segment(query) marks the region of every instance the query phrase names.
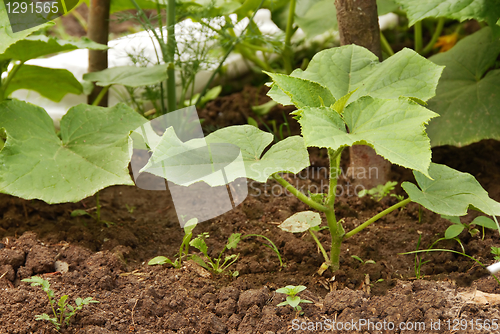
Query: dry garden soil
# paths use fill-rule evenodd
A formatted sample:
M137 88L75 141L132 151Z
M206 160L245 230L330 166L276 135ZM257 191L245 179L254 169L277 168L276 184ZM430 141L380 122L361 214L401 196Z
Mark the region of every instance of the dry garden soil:
M393 212L342 244L341 269L333 275L327 271L320 277L316 272L323 262L322 257L309 234L293 234L281 231L276 225L296 212L307 210L306 206L272 182L261 184L249 182L249 197L234 210L197 226L193 234L208 232L209 254L217 256L232 233L264 235L274 242L283 256L284 266L280 266L278 258L265 244L265 239L253 237L243 239L233 253L241 255L226 274L212 275L192 262L184 262L180 270L168 266L148 266L147 262L155 256L164 255L173 258L178 251L183 237L169 192L163 191L147 191L134 187L116 186L101 191L102 219L113 223L109 227L88 217L70 217L75 209L93 210L95 199L89 198L77 203L49 205L37 200L28 201L0 194L0 333L56 333L49 322L35 320L35 314L52 313L46 296L40 288L20 281L33 275L40 275L49 281L56 296L69 295L72 304L76 297L92 297L100 302L85 307L71 319L69 326L59 331L67 333L295 333L328 333L333 321L340 333L500 333L493 324L489 330L477 329L479 323L494 323L500 316L496 295L500 288L494 279L477 263L461 255L445 252L430 253L422 256L421 279L415 279L415 255L398 255L416 249L420 237L420 248L426 248L443 235L450 222L414 204ZM444 147L433 149L433 160L474 175L495 200L500 201L500 142L483 141L463 148ZM244 123L251 113L250 106L267 101L264 91L248 86L242 92L212 100L201 113L206 129ZM337 218L345 218L345 230L350 230L398 200L391 196L379 202L354 196L347 179L340 179L345 193L337 198ZM472 237L466 230L459 236L466 252L488 266L495 261L489 247L500 244L499 234L488 230ZM298 177L288 175L289 181L305 190L323 188L328 182L320 168L327 165L326 152L312 150L312 166ZM303 304L303 314L298 314L289 306L277 307L287 297L275 291L287 285L303 285L308 288L299 296L314 303ZM392 179L399 182L413 179L410 172L394 166ZM438 243L439 248L461 250L456 240ZM329 233L323 229L318 235L325 248L329 248ZM267 117L281 120L283 109L277 107ZM376 262L364 264L351 255ZM471 214L461 220L469 223L475 216ZM292 133L298 130L291 119Z

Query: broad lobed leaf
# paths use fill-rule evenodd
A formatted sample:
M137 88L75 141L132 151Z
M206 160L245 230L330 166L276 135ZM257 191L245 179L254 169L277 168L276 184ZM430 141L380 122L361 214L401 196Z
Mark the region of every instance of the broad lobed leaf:
M147 171L155 175L163 177L172 182L187 186L196 182L203 181L212 186L220 186L231 182L240 177L247 177L263 183L275 172L288 172L297 173L309 165L309 157L302 138L298 136L292 136L274 145L263 155L262 154L273 139L272 134L262 131L251 125L225 127L210 134L204 139L195 139L185 142L180 141L172 128L167 128L160 141L153 150L153 154L149 162L141 171ZM221 173L223 169L225 176Z
M433 18L444 17L461 21L472 19L480 21L486 21L490 24L495 24L500 17L500 0L394 0L398 3L407 11L410 26L426 18Z
M52 120L42 108L16 100L0 102L0 123L6 134L7 139L3 148L0 152L0 192L28 199L40 199L48 203L75 202L92 195L99 190L111 185L120 184L134 185L127 169L131 156L131 144L128 137L130 132L147 120L122 103L112 108L95 107L82 104L70 109L61 121L61 139L56 135Z
M487 192L483 189L477 180L470 174L457 171L447 166L433 163L431 163L429 170L430 179L418 171L413 172L416 180L420 189L414 184L407 182L402 183L403 189L407 192L411 200L420 204L432 211L441 215L456 216L464 216L469 208L476 209L490 215L500 216L500 204L489 197Z
M98 50L105 50L109 48L104 45L94 42L85 37L78 41L68 41L42 35L36 35L32 36L29 36L9 46L0 56L0 61L8 59L18 60L24 62L28 60L56 53L83 48Z
M363 96L370 96L376 98L393 99L401 96L414 97L425 101L434 96L437 83L443 68L429 61L410 49L404 49L380 64L375 55L363 47L351 45L320 51L313 58L305 71L298 69L293 72L290 76L304 79L315 82L329 89L335 99L339 99L352 91L356 90L349 100L351 102ZM279 96L274 89L270 97ZM276 82L273 86L277 85L281 90L281 84Z
M447 145L464 146L487 138L500 139L500 69L491 69L500 53L500 40L492 35L491 29L487 27L459 41L450 51L433 56L429 59L437 64L446 66L437 88L436 96L429 101L428 107L442 116L431 121L427 131L431 140L431 146Z
M426 176L431 157L430 145L429 140L425 133L425 124L433 117L438 115L408 99L404 98L393 100L364 97L346 106L342 117L336 112L329 108L304 108L300 115L299 121L306 146L324 147L331 148L335 150L341 147L356 145L368 145L374 148L377 153L393 163L420 171Z

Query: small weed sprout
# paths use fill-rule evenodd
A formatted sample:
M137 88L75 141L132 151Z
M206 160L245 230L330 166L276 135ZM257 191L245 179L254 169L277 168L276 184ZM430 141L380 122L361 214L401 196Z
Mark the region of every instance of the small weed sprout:
M152 259L148 263L148 265L154 265L171 264L175 268L181 268L182 264L182 258L188 256L190 242L192 238L193 234L192 233L198 222L198 218L193 218L188 220L184 226L185 235L184 235L179 251L178 256L173 262L168 258L164 256L158 256Z
M376 264L376 262L375 261L370 259L371 260L368 260L364 261L363 259L356 255L351 255L351 257L357 260L363 264L363 265L368 264Z
M500 247L496 247L492 246L491 248L491 252L494 256L495 254L494 258L496 261L500 261Z
M284 306L289 305L297 312L302 312L302 307L298 304L305 303L313 303L312 301L301 299L297 294L307 289L307 287L302 285L296 286L289 285L285 287L276 290L277 293L282 293L287 295L286 301L280 303L276 306Z
M398 183L394 181L389 181L384 185L378 185L378 186L368 190L366 189L359 191L358 195L359 197L363 197L367 195L370 195L371 199L378 201L382 200L385 197L393 190L394 190L394 186ZM400 201L404 199L401 195L392 194L389 196L395 197Z
M228 239L228 241L224 248L220 253L218 257L213 259L208 255L208 248L206 244L205 239L209 237L209 233L204 232L190 242L189 244L194 247L201 251L205 259L204 259L194 253L191 257L195 262L204 268L211 271L216 274L222 273L230 266L239 258L239 254L233 254L225 257L222 262L222 255L226 249L235 249L237 245L241 239L241 233L233 233ZM235 278L239 273L235 270L232 274Z
M65 324L68 325L70 319L75 313L83 308L83 306L93 303L100 303L91 297L83 299L79 297L75 299L76 308L67 303L68 295L64 295L56 302L54 291L50 288L50 284L48 281L37 276L33 276L33 277L21 280L29 283L33 286L41 286L42 290L46 293L54 316L52 317L45 313L41 315L35 315L35 320L46 320L53 324L57 331Z

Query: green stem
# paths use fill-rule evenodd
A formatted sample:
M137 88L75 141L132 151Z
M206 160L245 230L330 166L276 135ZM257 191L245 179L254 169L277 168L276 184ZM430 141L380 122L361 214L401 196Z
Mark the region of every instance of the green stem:
M286 189L300 200L311 207L312 208L322 212L325 212L329 210L328 208L321 204L316 202L302 193L281 177L278 173L275 173L271 176Z
M445 18L440 18L438 21L438 23L433 35L430 41L423 50L422 49L421 55L425 55L429 53L433 48L434 45L437 41L443 29L445 21Z
M384 51L390 56L394 55L394 52L392 48L385 37L382 31L380 31L380 33L381 45Z
M486 269L486 266L483 264L478 260L471 256L467 255L467 254L452 250L444 249L428 249L426 250L420 250L407 252L403 253L399 253L400 255L417 254L415 253L430 252L437 251L446 252L450 252L462 255L469 258L473 260L484 268ZM493 274L491 274L497 282L500 286L500 280Z
M311 229L308 230L311 235L318 246L325 260L325 262L329 262L330 260L327 253L321 243L317 237Z
M381 218L395 210L406 205L411 202L411 198L408 198L390 207L371 218L356 228L345 234L345 238L348 238L358 233L368 226L376 221Z
M419 21L415 23L414 28L414 35L415 51L421 54L423 42L422 41L422 23L423 22Z
M341 222L337 222L335 215L334 209L329 209L326 213L327 223L330 231L331 237L330 264L332 272L337 271L340 267L340 262L341 244L345 236L345 232Z
M175 70L174 65L175 51L176 47L175 30L175 0L168 0L167 15L167 43L166 47L167 53L167 57L169 64L167 70L167 112L173 112L176 108L177 103L176 96Z
M92 105L94 106L98 106L101 101L105 95L108 91L110 86L109 85L104 87L103 87L96 98L93 102Z
M13 78L22 66L24 63L25 62L21 62L18 64L14 65L12 69L9 73L7 77L3 83L0 89L0 101L2 101L7 98L5 95L6 90ZM0 79L1 81L1 77Z
M100 211L101 207L99 199L99 190L96 194L95 198L96 200L96 216L98 224L101 221L100 217L101 219Z
M337 150L328 149L329 163L330 167L329 184L329 189L326 203L328 208L333 209L336 195L336 188L339 176L340 168L340 162L341 154L344 148L341 148Z
M286 74L290 74L293 70L293 64L294 60L293 53L291 49L291 38L293 34L293 28L294 18L295 14L296 0L291 0L290 3L287 23L285 40L283 52L283 57Z

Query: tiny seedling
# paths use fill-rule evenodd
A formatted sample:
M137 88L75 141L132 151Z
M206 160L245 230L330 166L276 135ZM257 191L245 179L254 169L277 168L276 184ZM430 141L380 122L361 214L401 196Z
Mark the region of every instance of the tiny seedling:
M64 295L56 302L54 291L50 288L50 284L48 281L37 276L33 276L33 277L21 280L29 283L33 286L41 286L42 290L46 293L54 316L52 317L45 313L39 315L35 315L35 320L46 320L53 324L57 331L64 325L68 325L70 319L75 313L83 308L83 306L93 303L100 303L91 297L83 299L79 297L75 299L76 308L74 307L67 302L68 295Z
M376 262L375 261L370 259L371 260L368 260L364 261L363 259L356 255L351 255L351 257L357 260L363 264L363 265L368 264L376 264Z
M127 204L125 204L125 206L127 210L130 214L134 214L133 213L136 208L135 206L130 206Z
M241 239L241 233L233 233L228 239L228 241L224 248L220 253L218 257L213 259L208 255L208 248L206 244L205 239L209 237L209 233L204 232L191 241L189 244L194 247L201 251L204 256L204 259L194 253L191 257L195 262L204 268L211 271L216 274L222 273L238 259L239 254L234 254L224 257L224 260L222 260L222 255L226 249L235 249L237 245ZM232 274L235 278L239 273L235 270Z
M418 256L418 253L415 253L414 270L416 279L420 279L424 277L424 275L422 275L421 268L423 264L430 262L430 260L424 261L423 261L421 257ZM420 251L419 250L421 243L421 234L419 234L418 243L417 241L416 251Z
M494 258L496 261L500 261L500 247L497 247L491 246L491 252L494 256L495 254Z
M422 253L433 252L448 252L461 255L466 257L476 262L477 263L486 270L488 270L486 266L481 262L475 258L469 255L464 252L459 252L454 250L446 249L434 249L428 248L430 249L418 250L403 253L399 253L399 255L406 255ZM500 281L492 272L491 274L493 277L497 282L500 286Z
M280 253L278 249L274 243L268 238L262 235L256 234L249 234L242 237L240 238L243 239L249 237L260 237L266 240L270 244L263 243L263 245L269 248L276 254L278 258L280 263L280 267L285 267Z
M106 220L101 220L101 216L100 211L101 207L99 199L99 192L97 192L95 196L96 200L96 205L95 210L96 208L96 214L95 216L89 213L88 210L84 210L80 209L74 210L71 212L71 216L73 217L88 216L92 218L98 222L98 223L102 223L109 227L114 224L113 222L105 221Z
M479 216L474 219L470 224L461 223L460 217L455 216L451 216L441 215L441 217L448 220L453 223L453 224L446 229L444 239L453 239L457 237L463 230L467 229L472 238L480 232L477 228L473 227L473 225L482 226L483 238L484 241L485 230L483 229L488 228L494 230L498 230L496 223L491 219L487 217L483 216ZM443 240L442 238L437 241Z
M359 197L363 197L370 194L370 198L379 201L381 200L388 195L393 189L394 191L394 187L398 183L394 181L389 181L384 185L379 185L373 188L368 190L366 189L359 191L358 195ZM391 194L390 196L395 197L399 200L404 200L404 197L395 194Z
M192 238L193 234L192 233L194 229L198 222L198 218L193 218L188 220L184 226L184 230L185 234L182 241L179 251L178 256L173 262L168 258L164 256L158 256L152 259L148 263L148 265L156 265L171 264L175 268L181 268L182 264L182 258L188 256L190 242Z
M298 304L303 303L313 303L312 301L301 299L297 294L308 288L302 285L297 286L289 285L285 287L276 290L277 293L282 293L288 295L285 301L278 304L277 306L284 306L289 305L297 312L302 312L302 307Z

